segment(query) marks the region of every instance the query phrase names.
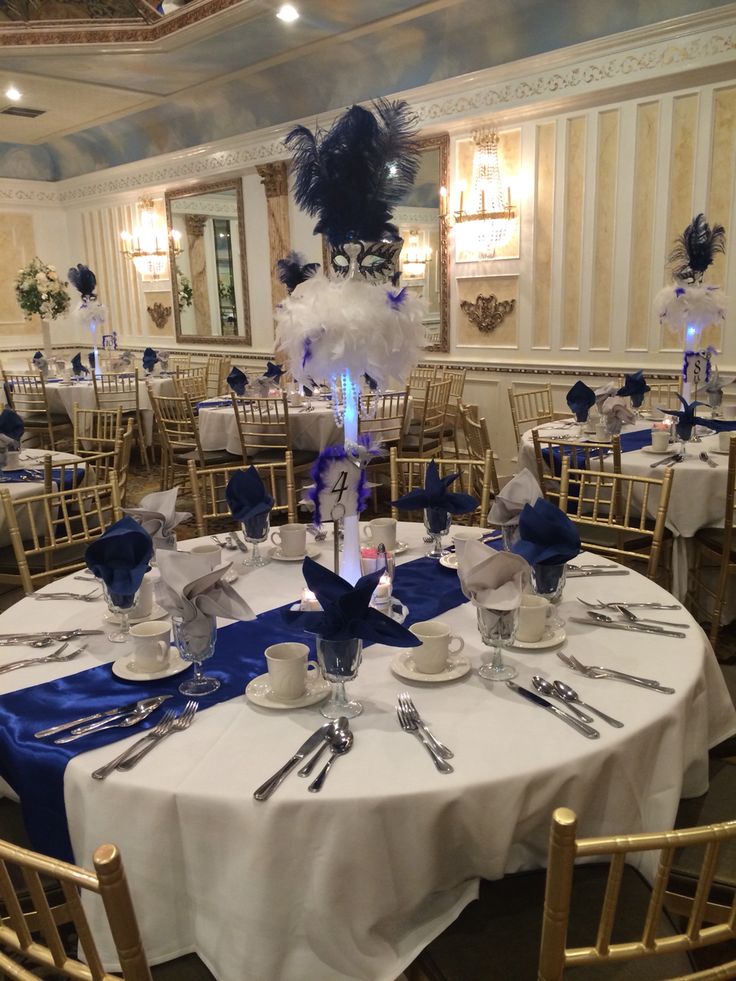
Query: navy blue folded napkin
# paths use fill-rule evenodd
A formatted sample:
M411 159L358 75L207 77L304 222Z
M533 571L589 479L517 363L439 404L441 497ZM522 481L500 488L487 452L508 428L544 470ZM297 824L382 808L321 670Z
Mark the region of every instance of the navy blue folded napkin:
M570 409L574 414L578 422L583 422L587 421L590 409L596 403L596 396L594 391L579 379L571 388L568 392L566 398L567 403Z
M94 371L96 366L96 362L94 350L88 353L88 361L91 369Z
M274 503L273 498L268 494L261 478L254 466L250 466L247 470L236 471L230 479L226 489L226 501L235 520L242 522L247 536L256 539L261 538L265 533L269 515Z
M459 473L452 473L440 478L437 463L433 460L427 465L424 488L416 488L391 503L397 508L411 510L423 509L427 511L428 529L434 533L445 532L448 514L459 514L471 512L477 508L479 503L477 499L471 495L460 492L448 492L447 488L458 478Z
M278 365L270 361L267 361L267 367L263 377L274 380L274 381L278 382L283 374L285 374L285 370Z
M139 589L145 574L150 568L149 562L153 555L153 542L150 534L132 518L127 516L114 524L99 538L88 546L85 552L85 561L91 572L105 583L111 600L118 608L127 609L134 605L135 595Z
M78 352L72 359L72 368L75 375L89 374L89 369L82 364L81 357L81 353Z
M369 605L383 572L382 569L360 578L354 586L307 556L302 567L307 587L314 592L321 606L322 611L303 611L284 609L282 615L288 624L297 626L306 631L334 641L360 639L367 643L380 643L390 646L406 647L417 646L421 641L405 627Z
M675 425L676 432L679 438L686 441L691 438L693 427L697 424L702 424L706 426L711 426L712 420L700 420L696 418L695 410L699 406L703 406L707 404L696 400L689 404L679 393L677 397L683 406L683 410L667 409L660 410L677 417L679 421Z
M522 556L531 565L545 564L554 565L563 564L580 553L580 538L577 528L566 514L542 497L532 506L527 503L521 512L519 520L519 529L520 539L512 547L513 552Z
M642 404L644 396L650 389L643 375L643 370L641 369L631 374L626 374L624 385L616 392L620 396L628 396L631 400L631 404L633 408L639 408Z
M148 347L143 351L142 362L143 367L146 372L151 372L158 361L158 356L156 351L150 347Z
M15 443L20 443L24 432L24 421L16 412L6 407L0 414L0 435L7 437L7 439Z
M248 383L247 377L243 371L236 367L233 367L227 377L227 383L231 390L238 396L242 397L245 393L245 389Z

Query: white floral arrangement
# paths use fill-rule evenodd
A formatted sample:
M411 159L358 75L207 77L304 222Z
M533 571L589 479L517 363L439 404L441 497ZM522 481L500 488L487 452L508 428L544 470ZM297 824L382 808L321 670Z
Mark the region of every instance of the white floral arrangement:
M44 320L54 320L67 312L70 304L70 296L67 290L68 283L61 280L54 266L46 264L36 256L27 266L19 270L14 285L17 301L27 321L36 313Z

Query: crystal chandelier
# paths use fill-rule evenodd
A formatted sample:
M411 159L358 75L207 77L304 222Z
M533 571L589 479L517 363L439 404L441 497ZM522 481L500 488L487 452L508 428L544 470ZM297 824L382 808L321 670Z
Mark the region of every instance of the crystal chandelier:
M166 268L170 250L175 257L181 254L180 233L173 230L167 233L166 227L155 211L153 201L149 199L142 199L139 203L139 223L131 233L126 230L121 233L122 254L132 260L137 270L142 276L155 280L161 278Z
M401 257L401 274L409 279L422 278L425 274L427 264L431 259L432 251L430 247L420 243L420 232L412 229L409 234L408 243Z

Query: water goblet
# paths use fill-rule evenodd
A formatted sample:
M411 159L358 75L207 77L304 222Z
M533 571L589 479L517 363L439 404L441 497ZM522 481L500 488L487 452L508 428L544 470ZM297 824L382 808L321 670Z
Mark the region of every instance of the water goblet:
M449 512L442 508L428 508L424 510L424 521L425 527L431 537L431 543L430 550L426 553L427 557L440 559L444 553L442 545L442 537L448 533L452 520L452 516Z
M220 688L220 681L213 677L204 676L201 663L213 655L216 642L216 617L209 618L209 623L206 629L195 629L180 617L172 617L174 640L182 659L194 663L194 676L179 685L179 691L184 695L197 697L212 693Z
M317 636L316 641L317 659L324 677L333 685L330 700L320 708L321 715L329 719L337 719L341 717L354 718L362 713L363 707L359 701L346 699L345 683L355 679L362 659L362 640L357 638L334 640Z
M130 621L130 612L138 602L139 590L132 594L122 594L111 592L105 582L100 580L102 586L103 594L109 610L117 622L107 634L107 639L114 643L124 643L129 639Z
M516 632L518 620L518 609L506 610L496 610L478 607L477 612L477 619L479 631L484 644L492 648L492 658L490 662L481 665L478 672L481 677L492 682L509 680L517 676L518 671L513 667L503 660L501 645L505 643L509 644L513 642Z
M251 568L263 567L272 560L263 556L259 551L259 545L267 540L270 528L270 518L268 512L245 520L242 524L245 539L252 547L249 555L242 564L246 567Z
M566 579L566 564L551 564L539 563L531 566L531 582L534 593L547 599L554 608L560 604ZM565 625L558 616L552 615L549 621L550 625L556 629L560 628Z
M512 551L513 547L521 538L518 521L516 522L504 524L501 529L502 533L503 547L505 551Z

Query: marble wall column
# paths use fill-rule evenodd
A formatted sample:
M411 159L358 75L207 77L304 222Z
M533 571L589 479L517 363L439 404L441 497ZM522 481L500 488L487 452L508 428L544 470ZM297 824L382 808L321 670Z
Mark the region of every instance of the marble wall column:
M192 301L197 335L206 336L212 335L211 313L210 308L205 249L204 232L208 219L206 215L186 214L185 221L191 278L193 290Z
M269 240L269 260L271 273L272 299L274 307L286 297L288 291L278 279L277 266L278 260L285 257L291 248L288 206L288 187L286 163L282 161L258 166L257 171L265 188L268 218Z

